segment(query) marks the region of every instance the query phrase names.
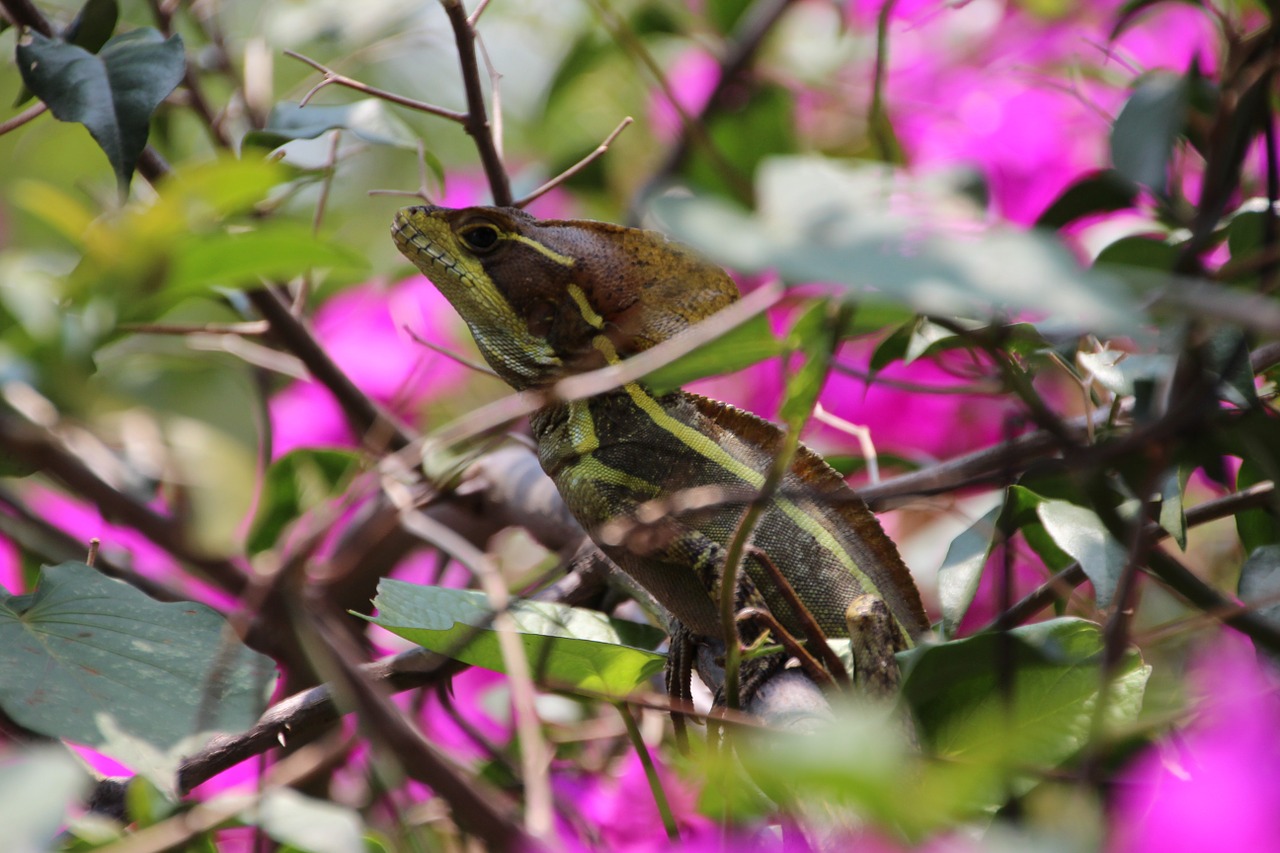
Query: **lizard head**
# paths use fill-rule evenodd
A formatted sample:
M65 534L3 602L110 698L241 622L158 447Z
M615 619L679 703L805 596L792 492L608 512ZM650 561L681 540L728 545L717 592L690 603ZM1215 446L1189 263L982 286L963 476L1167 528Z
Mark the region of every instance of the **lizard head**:
M738 298L737 288L724 271L658 233L598 222L539 220L515 208L475 207L460 209L416 206L400 210L391 229L397 246L440 290L468 324L484 357L499 375L517 389L546 385L566 375L590 370L651 347L716 312Z

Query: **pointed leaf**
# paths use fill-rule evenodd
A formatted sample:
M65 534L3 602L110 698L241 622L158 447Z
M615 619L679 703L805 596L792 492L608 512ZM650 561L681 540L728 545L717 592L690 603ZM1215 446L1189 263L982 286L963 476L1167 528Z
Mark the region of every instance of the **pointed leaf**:
M1060 500L1046 500L1037 507L1037 514L1047 532L1061 549L1077 561L1095 588L1097 602L1102 608L1110 605L1120 575L1128 560L1127 552L1111 535L1096 514L1081 506Z
M108 578L80 562L44 568L34 595L12 596L0 590L0 705L9 716L33 731L91 746L116 758L164 787L171 786L178 759L203 745L213 732L238 732L253 724L263 709L275 675L272 661L242 646L221 616L201 603L159 603L126 584Z
M904 667L903 694L911 706L923 737L941 756L965 762L995 761L1021 776L1032 767L1052 768L1076 753L1089 741L1102 682L1100 668L1103 639L1099 625L1081 619L1061 618L1013 629L1008 639L1012 644L1012 695L1007 697L998 685L998 674L993 666L1002 637L990 632L939 645L919 647L898 656ZM1107 721L1113 724L1134 720L1140 710L1144 687L1150 671L1136 650L1129 650L1116 669L1106 707ZM1009 791L993 791L1002 803Z
M662 633L647 626L613 620L598 612L545 602L516 601L510 611L536 677L555 687L621 697L635 690L661 670L666 656L649 650L661 640ZM481 592L417 585L386 579L380 582L374 604L379 614L370 621L425 648L467 663L500 672L505 671L486 598Z
M1147 77L1136 87L1114 123L1111 140L1111 157L1116 170L1128 180L1147 187L1161 195L1165 193L1168 176L1168 166L1175 142L1184 125L1188 101L1188 89L1184 78L1164 74Z
M177 34L165 39L155 29L143 28L111 38L97 55L78 46L29 32L17 47L18 64L25 84L45 103L59 120L82 123L109 158L122 190L126 190L138 160L146 144L151 116L160 103L175 89L185 73L185 54L182 40Z
M965 615L977 591L985 565L995 541L998 520L1005 508L1002 504L991 509L951 542L938 575L938 593L942 609L944 636L951 638Z

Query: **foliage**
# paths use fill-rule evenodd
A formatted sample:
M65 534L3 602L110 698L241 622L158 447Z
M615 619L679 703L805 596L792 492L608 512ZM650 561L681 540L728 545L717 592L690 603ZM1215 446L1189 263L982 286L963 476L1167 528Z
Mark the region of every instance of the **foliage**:
M257 832L289 850L437 849L469 836L494 849L780 849L778 826L822 849L1263 849L1277 845L1278 622L1280 289L1274 6L1242 0L879 2L588 0L583 3L141 3L0 1L4 81L16 100L0 134L0 438L0 814L21 848L247 849ZM836 702L815 731L783 733L729 719L685 756L662 725L657 632L579 548L582 536L528 451L499 435L528 408L475 366L475 350L444 299L397 255L385 229L395 208L415 200L448 206L515 202L542 217L598 218L659 228L730 269L747 297L732 320L695 329L698 344L647 365L643 380L660 389L684 386L788 424L855 478L912 565L937 628L931 640L903 654L900 708ZM271 707L262 714L274 665L282 675Z

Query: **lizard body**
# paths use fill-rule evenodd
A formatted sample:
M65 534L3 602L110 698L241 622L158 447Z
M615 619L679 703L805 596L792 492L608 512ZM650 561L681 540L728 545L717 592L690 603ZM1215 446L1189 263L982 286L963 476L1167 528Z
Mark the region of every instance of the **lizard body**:
M398 248L434 282L467 322L484 357L502 378L518 390L549 386L563 377L616 363L682 331L738 298L737 288L723 271L658 233L589 221L540 221L516 209L413 207L399 211L392 229ZM604 552L668 609L688 633L723 639L717 602L726 549L746 505L757 495L784 437L776 426L734 407L679 390L656 397L641 381L588 399L547 404L530 419L541 463L578 520ZM771 561L827 636L847 636L849 605L869 593L885 603L891 621L909 639L929 629L916 587L893 545L863 502L819 456L801 445L777 492L769 500L755 528L744 565L744 595L796 636L804 636L799 616L781 594L763 561ZM654 508L673 507L692 490L710 491L712 498L693 508L654 514Z

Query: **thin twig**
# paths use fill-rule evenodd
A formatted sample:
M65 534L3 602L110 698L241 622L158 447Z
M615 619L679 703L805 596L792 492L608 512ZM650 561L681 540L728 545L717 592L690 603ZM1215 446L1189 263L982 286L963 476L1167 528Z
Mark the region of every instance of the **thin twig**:
M309 65L324 75L324 79L307 92L300 102L299 106L305 106L316 93L328 85L339 85L414 110L437 116L452 121L465 124L468 117L464 114L373 87L342 74L306 56L291 50L284 50L285 55Z
M412 443L417 436L379 407L357 387L331 359L301 320L293 315L286 304L272 287L248 292L248 297L257 310L271 325L271 334L289 351L300 359L314 378L334 395L354 432L371 445L383 443L392 450L398 450Z
M523 197L513 202L512 206L522 208L579 173L606 152L615 139L629 126L635 121L632 117L626 116L619 124L595 149L572 166Z
M22 126L40 116L48 110L47 105L42 102L38 102L17 115L0 123L0 137Z
M254 336L266 334L271 329L267 321L246 321L234 323L212 323L197 325L150 323L124 323L119 326L121 331L137 334L172 335L191 335L198 334L221 335L225 334Z

